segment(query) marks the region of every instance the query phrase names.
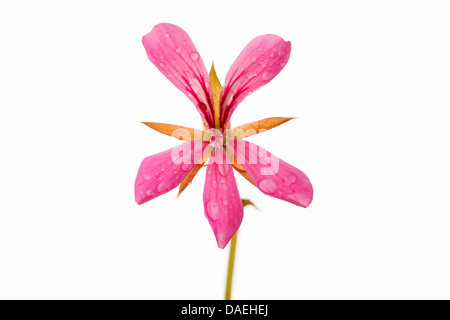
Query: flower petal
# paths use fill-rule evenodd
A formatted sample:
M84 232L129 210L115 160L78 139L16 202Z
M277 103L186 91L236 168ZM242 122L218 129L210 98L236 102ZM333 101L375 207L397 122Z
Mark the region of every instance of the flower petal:
M221 110L221 123L223 129L229 122L232 114L240 102L247 96L259 88L272 80L283 68L289 60L291 48L291 43L284 41L280 36L268 34L257 37L250 42L243 50L231 67L226 75L224 87L222 90L220 102Z
M144 36L142 41L150 61L179 89L192 101L201 115L204 124L208 127L214 127L214 109L208 72L198 52L188 34L182 29L172 24L162 23L155 26L152 31Z
M243 218L243 208L241 200L234 176L231 164L216 160L222 158L223 152L216 148L215 153L215 157L210 159L210 162L207 167L206 178L203 197L205 214L214 232L218 246L223 249L238 230Z
M273 155L259 146L244 140L239 139L235 139L227 142L227 148L233 151L236 158L260 190L267 195L284 200L303 207L308 207L312 201L313 197L313 188L308 178L303 172Z
M197 163L202 161L203 152L208 143L201 141L191 141L157 154L148 157L143 160L140 166L135 183L135 199L138 204L142 204L159 196L177 187L192 170Z

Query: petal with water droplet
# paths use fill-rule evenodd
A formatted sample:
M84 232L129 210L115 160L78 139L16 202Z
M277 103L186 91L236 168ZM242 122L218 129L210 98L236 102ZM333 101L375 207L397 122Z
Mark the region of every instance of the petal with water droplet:
M245 170L260 190L267 195L287 201L303 207L308 207L312 201L313 197L313 188L308 178L303 172L273 155L264 149L247 141L235 138L233 142L227 141L227 149L232 150L238 162Z
M231 165L227 163L217 163L213 161L208 165L203 197L204 203L205 214L212 228L216 238L217 243L220 248L224 248L236 232L241 224L243 216L243 208ZM217 149L216 156L221 153L224 151Z
M291 43L284 41L280 36L268 34L257 37L250 42L243 50L234 62L228 72L225 79L220 101L221 121L222 127L226 127L230 120L232 114L238 105L248 94L248 92L253 92L269 82L281 71L289 59L291 48ZM261 63L253 63L258 60Z
M143 160L137 174L135 185L135 199L138 204L142 204L167 192L178 186L194 167L196 163L201 162L203 152L208 143L203 143L203 149L195 151L195 142L191 141L157 154L148 157Z
M207 70L191 39L184 30L172 24L162 23L155 26L152 31L144 36L142 41L148 56L151 62L180 90L192 101L201 115L204 124L210 127L214 127L214 109L210 84ZM190 85L195 81L195 89ZM175 75L172 78L169 74ZM181 52L185 51L186 55Z

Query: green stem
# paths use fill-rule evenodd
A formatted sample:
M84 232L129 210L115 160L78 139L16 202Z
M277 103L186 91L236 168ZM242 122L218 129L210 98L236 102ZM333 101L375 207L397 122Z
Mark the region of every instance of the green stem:
M226 287L225 296L225 300L231 300L231 296L232 284L234 265L236 248L237 238L237 231L231 240L229 258L228 269Z

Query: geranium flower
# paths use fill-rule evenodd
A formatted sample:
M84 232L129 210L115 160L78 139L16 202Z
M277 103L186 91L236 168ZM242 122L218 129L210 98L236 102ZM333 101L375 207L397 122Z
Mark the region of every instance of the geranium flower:
M209 75L201 58L192 41L186 32L175 25L164 23L155 26L152 31L144 36L142 41L149 59L159 70L168 79L192 101L200 114L204 127L203 131L174 125L150 122L144 124L162 133L188 141L179 146L144 159L139 169L135 184L135 196L138 204L142 204L175 188L180 185L179 194L189 185L200 168L208 161L203 197L205 214L213 230L219 247L224 248L239 228L243 217L243 208L233 172L233 168L266 195L284 200L305 208L311 203L313 196L313 188L308 178L303 172L271 154L262 148L243 139L243 138L275 127L293 118L269 118L230 129L230 119L237 106L250 94L273 79L285 66L290 56L291 44L278 36L269 34L256 37L244 48L227 73L223 89L218 80L213 66Z

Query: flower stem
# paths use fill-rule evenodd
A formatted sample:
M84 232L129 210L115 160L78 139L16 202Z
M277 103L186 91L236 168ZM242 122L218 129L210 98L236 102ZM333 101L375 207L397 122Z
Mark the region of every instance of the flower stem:
M225 300L231 300L231 294L232 286L233 274L235 257L237 238L237 231L231 240L229 258L228 269L226 287L225 296Z

